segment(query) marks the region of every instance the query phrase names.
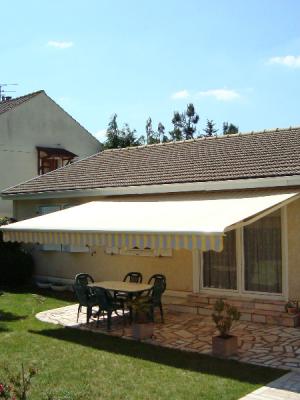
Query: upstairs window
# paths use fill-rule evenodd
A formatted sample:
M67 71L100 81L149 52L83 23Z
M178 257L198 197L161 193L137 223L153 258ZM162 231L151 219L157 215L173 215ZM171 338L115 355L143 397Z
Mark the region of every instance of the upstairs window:
M52 171L56 169L64 166L70 163L77 156L73 153L67 150L59 148L37 147L38 157L38 174L41 175Z

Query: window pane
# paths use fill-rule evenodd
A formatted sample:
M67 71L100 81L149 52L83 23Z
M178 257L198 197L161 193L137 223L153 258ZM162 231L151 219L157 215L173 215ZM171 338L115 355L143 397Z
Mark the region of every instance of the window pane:
M244 243L245 265L245 289L251 291L275 293L282 293L282 265L281 242L281 215L280 210L272 214L259 220L244 228Z
M229 231L226 235L224 239L224 247L222 252L208 251L203 253L203 277L204 287L216 288L223 289L237 289L236 257L236 238L235 231Z

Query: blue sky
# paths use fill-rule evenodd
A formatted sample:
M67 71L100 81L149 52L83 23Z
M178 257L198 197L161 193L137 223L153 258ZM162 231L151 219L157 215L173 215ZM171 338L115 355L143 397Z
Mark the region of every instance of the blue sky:
M169 130L174 110L184 111L187 103L193 102L201 118L199 129L203 128L207 118L215 120L220 129L223 121L229 121L238 125L241 131L300 125L299 97L300 93L300 2L296 0L223 0L146 1L124 0L107 1L49 0L18 1L1 3L1 28L0 43L1 73L0 82L18 82L16 96L43 89L67 111L91 132L101 138L111 115L117 112L120 126L126 121L142 135L146 119L151 116L155 127L160 120Z

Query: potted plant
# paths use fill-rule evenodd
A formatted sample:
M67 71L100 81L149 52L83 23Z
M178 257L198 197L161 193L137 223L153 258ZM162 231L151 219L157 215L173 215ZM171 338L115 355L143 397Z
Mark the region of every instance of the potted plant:
M151 338L153 336L154 328L154 324L151 320L151 305L148 297L137 297L128 303L129 308L131 308L132 312L133 319L132 328L132 335L135 339L140 340Z
M298 310L298 301L292 300L290 300L286 303L285 308L287 313L290 314L297 314Z
M240 313L236 307L224 302L221 298L215 303L214 307L214 311L212 315L213 321L214 321L219 332L219 336L213 336L212 341L212 350L213 354L219 356L223 357L227 357L233 355L237 353L238 345L238 341L236 336L230 334L231 327L234 321L238 321L240 318Z

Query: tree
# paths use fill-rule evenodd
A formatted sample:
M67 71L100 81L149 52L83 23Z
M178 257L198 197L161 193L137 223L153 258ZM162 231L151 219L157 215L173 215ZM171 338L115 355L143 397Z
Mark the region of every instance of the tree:
M135 129L131 130L129 126L129 124L125 123L121 131L120 132L120 146L118 146L122 148L127 147L138 146L142 144L143 144L142 141L141 137L139 138L136 137L136 131Z
M121 148L135 146L137 146L143 143L143 137L136 138L136 129L131 130L128 124L126 122L121 130L118 127L117 118L117 114L114 114L111 119L108 125L106 136L107 138L104 144L104 149Z
M117 122L117 114L113 114L110 121L109 121L106 133L107 138L104 144L104 147L108 149L121 147L120 144L120 135Z
M145 131L146 129L146 143L148 144L152 144L159 143L160 141L160 135L159 133L154 131L152 125L152 121L151 117L149 117L146 122Z
M157 132L158 130L159 140L162 144L163 143L169 142L169 140L166 134L165 133L165 127L160 121L158 124Z
M197 129L197 124L199 121L199 115L196 113L194 105L191 103L187 105L187 109L185 113L185 125L183 130L186 139L192 139Z
M174 127L169 133L171 137L174 141L186 139L192 139L197 129L197 124L199 121L199 115L196 113L194 105L191 102L187 107L186 111L182 113L175 111L173 116L172 123Z
M218 129L215 128L215 124L216 125L213 120L211 120L207 119L206 127L202 130L205 132L205 136L208 137L210 137L215 136L218 130Z
M223 125L223 135L231 134L235 134L239 132L239 128L235 125L231 123L229 125L228 122L224 122Z

